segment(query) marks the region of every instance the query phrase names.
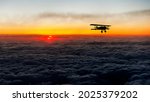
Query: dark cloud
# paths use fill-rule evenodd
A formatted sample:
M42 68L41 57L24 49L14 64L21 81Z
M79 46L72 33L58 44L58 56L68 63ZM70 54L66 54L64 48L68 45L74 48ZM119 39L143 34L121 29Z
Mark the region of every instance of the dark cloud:
M73 14L69 13L65 14L53 13L42 13L38 15L38 18L64 18L62 19L66 18L79 19L91 18L100 17L98 15L84 14Z
M94 19L98 18L96 19L103 18L109 18L109 19L113 18L113 19L117 17L120 18L121 16L121 18L125 16L128 18L128 17L132 17L133 15L133 17L150 16L150 10L143 10L141 11L136 11L123 13L113 14L100 14L102 15L98 14L80 14L66 13L65 14L61 13L56 13L48 12L42 13L38 15L37 16L37 17L42 19L43 18L61 18L65 19L65 18L80 19L89 19L94 18Z
M150 43L149 39L144 37L128 38L111 38L87 37L78 37L74 40L70 40L66 37L69 41L68 42L46 43L47 42L30 41L26 42L13 40L5 42L5 40L1 41L0 42L1 47L0 48L0 84L11 84L27 85L48 84L52 85L61 84L72 84L76 85L81 84L108 85L139 84L150 84L150 61L149 63L150 55Z
M146 15L150 15L150 10L141 10L143 11L139 11L129 12L125 14L137 16L144 15L142 16Z

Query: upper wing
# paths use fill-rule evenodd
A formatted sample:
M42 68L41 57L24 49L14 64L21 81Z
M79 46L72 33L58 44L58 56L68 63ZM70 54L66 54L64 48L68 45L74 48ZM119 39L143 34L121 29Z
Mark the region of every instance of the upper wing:
M108 25L98 24L89 24L92 26L110 26L112 25Z

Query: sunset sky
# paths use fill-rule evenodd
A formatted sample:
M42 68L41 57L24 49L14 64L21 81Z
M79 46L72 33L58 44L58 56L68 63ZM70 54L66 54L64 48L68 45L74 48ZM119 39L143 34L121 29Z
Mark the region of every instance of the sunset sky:
M106 24L110 24L112 25L111 30L107 32L108 34L131 35L137 35L141 34L146 35L150 35L150 0L0 0L0 34L55 34L98 34L101 32L99 31L94 31L90 30L91 28L88 24L95 23Z

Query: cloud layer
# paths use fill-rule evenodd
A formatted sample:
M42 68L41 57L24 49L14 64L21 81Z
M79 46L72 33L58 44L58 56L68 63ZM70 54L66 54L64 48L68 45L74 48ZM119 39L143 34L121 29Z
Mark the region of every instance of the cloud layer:
M150 43L149 38L133 38L110 38L88 37L77 37L73 38L70 36L62 38L66 40L59 40L52 43L37 41L29 40L30 37L26 37L25 40L18 41L12 39L7 41L8 38L1 39L0 44L0 84L18 84L29 85L27 84L33 85L42 84L46 85L67 84L71 84L75 85L80 84L88 85L86 84L103 85L101 84L113 85L134 84L132 85L139 84L143 85L146 84L150 84L150 61L149 63L150 55Z

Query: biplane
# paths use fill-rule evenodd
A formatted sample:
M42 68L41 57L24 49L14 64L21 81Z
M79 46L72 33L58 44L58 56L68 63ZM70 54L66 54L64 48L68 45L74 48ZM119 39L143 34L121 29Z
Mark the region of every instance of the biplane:
M107 30L109 30L111 25L107 25L99 24L90 24L90 26L94 26L95 27L90 30L100 30L102 34L104 31L106 34Z

